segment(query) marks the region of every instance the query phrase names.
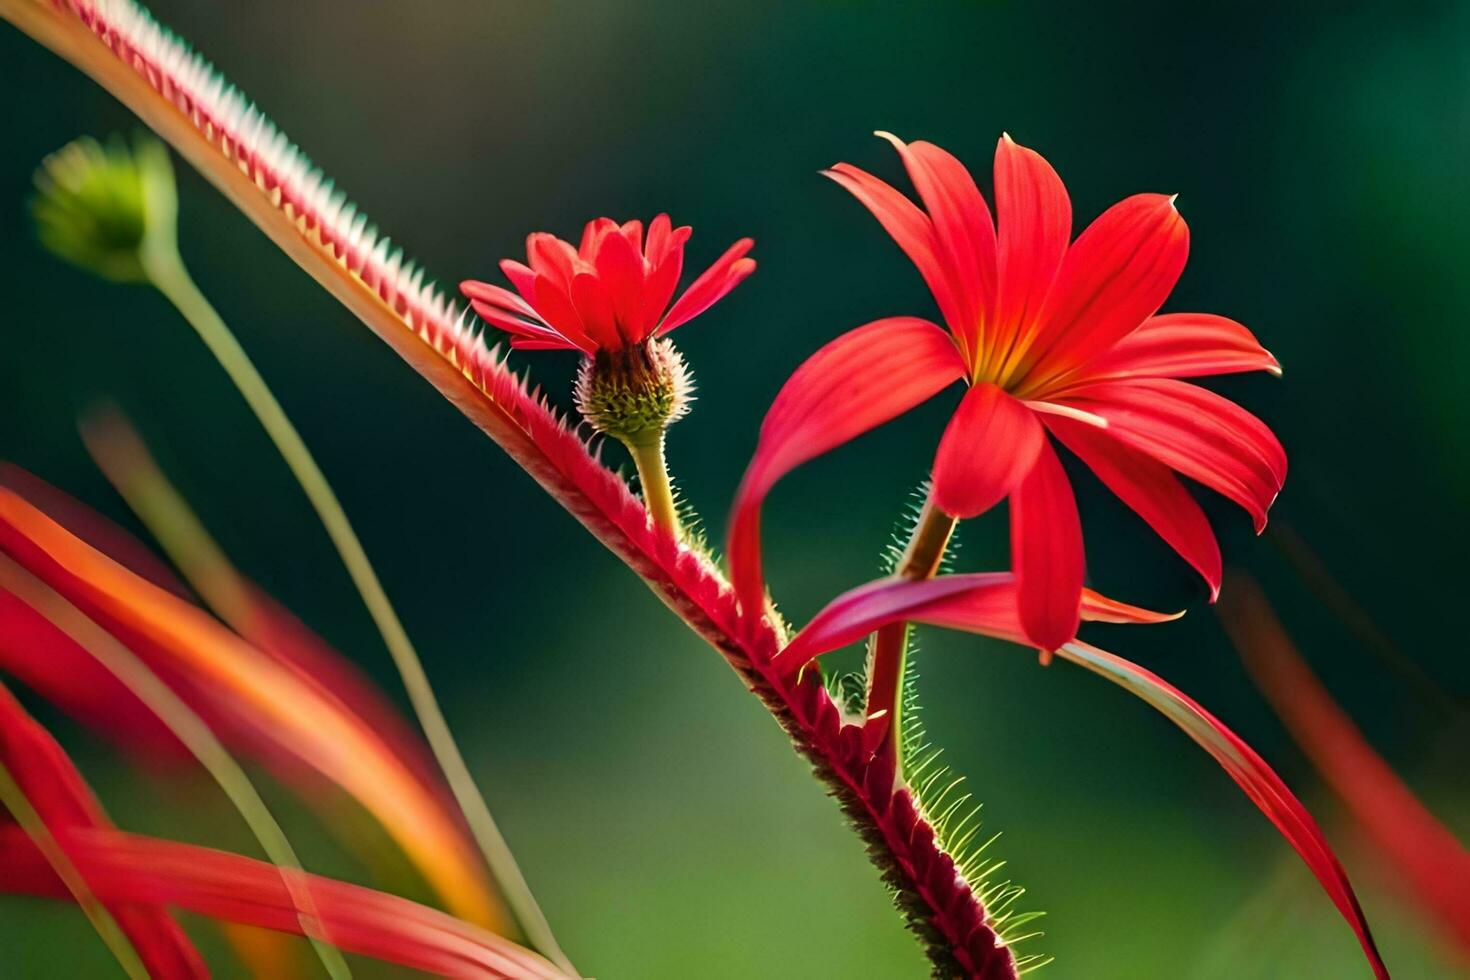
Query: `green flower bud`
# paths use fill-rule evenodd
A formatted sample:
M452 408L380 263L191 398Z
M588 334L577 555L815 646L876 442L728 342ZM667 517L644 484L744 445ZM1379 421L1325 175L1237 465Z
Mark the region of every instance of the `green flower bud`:
M166 147L152 136L140 134L130 148L121 137L113 137L105 146L90 137L79 138L46 158L34 177L37 190L31 209L41 243L61 258L111 281L140 283L149 279L148 262L175 253L177 204L174 178Z
M668 339L651 339L645 342L610 350L601 350L583 359L575 388L576 403L582 415L594 428L629 445L659 442L666 428L687 413L692 396L692 383L683 359Z

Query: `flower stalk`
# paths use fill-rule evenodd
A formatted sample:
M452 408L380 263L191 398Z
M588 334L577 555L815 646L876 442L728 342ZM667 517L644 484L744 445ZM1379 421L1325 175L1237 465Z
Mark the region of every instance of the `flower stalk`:
M653 527L676 538L680 536L679 516L665 457L665 438L663 430L654 430L623 440L636 466L643 499Z
M867 689L863 744L869 751L887 757L897 774L902 775L902 695L909 642L909 623L897 622L882 627L870 638L867 661ZM926 498L905 549L893 572L895 578L916 581L935 577L940 567L958 520L938 509L930 496Z

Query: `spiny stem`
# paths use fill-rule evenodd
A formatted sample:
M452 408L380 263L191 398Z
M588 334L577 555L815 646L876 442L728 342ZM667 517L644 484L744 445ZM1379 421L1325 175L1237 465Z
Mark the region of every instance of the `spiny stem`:
M280 870L282 881L296 909L303 929L330 978L348 980L352 974L342 954L326 937L313 898L299 878L305 872L284 831L241 766L213 733L208 724L138 657L59 594L6 557L0 556L0 585L39 612L85 650L145 705L180 741L210 775L238 811L272 863Z
M292 423L239 342L191 278L176 252L144 256L144 264L154 286L169 300L198 333L247 402L313 506L394 661L422 729L512 915L528 944L571 974L577 973L556 942L550 927L476 785L451 732L419 658L336 495Z
M866 713L864 727L864 746L870 752L888 754L894 772L901 775L901 726L902 690L908 646L909 623L899 622L881 628L870 640L868 653ZM905 550L894 570L895 577L914 580L931 578L937 573L957 521L937 508L930 497L926 499Z
M137 952L112 916L91 890L82 874L52 834L9 769L0 761L0 802L27 834L64 884L130 980L148 980L149 974ZM0 692L6 691L0 683Z
M664 453L665 436L662 428L654 427L624 441L636 465L644 503L654 527L677 538L680 533L680 524Z

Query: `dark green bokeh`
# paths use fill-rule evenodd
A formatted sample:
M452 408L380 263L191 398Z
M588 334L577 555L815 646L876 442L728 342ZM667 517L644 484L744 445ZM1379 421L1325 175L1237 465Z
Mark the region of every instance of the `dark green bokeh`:
M1167 308L1221 312L1250 324L1287 367L1285 379L1237 378L1216 385L1271 422L1292 455L1292 474L1273 517L1297 529L1387 632L1447 691L1470 690L1460 646L1470 421L1463 403L1470 215L1470 18L1460 4L1242 5L1210 15L1157 5L730 3L259 3L230 10L178 0L154 8L258 101L391 235L445 281L487 276L536 229L573 237L589 217L671 215L696 227L688 265L700 267L741 234L757 239L758 274L678 337L701 386L696 411L670 434L678 482L717 534L768 401L798 361L836 333L880 315L933 312L919 278L863 209L815 171L843 159L897 180L897 160L872 129L940 142L985 176L1001 129L1045 154L1068 182L1079 224L1135 190L1174 192L1194 234L1191 263ZM181 245L197 278L244 341L329 473L419 646L494 808L574 960L602 977L918 976L924 967L836 810L722 663L488 442L189 170L181 167ZM1024 651L949 635L924 638L923 691L929 727L976 794L1043 926L1054 978L1366 976L1350 934L1275 833L1204 754L1138 702L1064 665L1044 670ZM0 150L0 286L6 297L0 365L0 453L126 521L74 434L77 410L106 395L127 408L236 561L396 692L388 661L304 501L248 412L188 328L151 292L97 282L45 255L26 232L30 173L43 156L79 134L132 129L133 118L80 74L0 25L6 139ZM1094 585L1130 601L1191 612L1177 625L1096 635L1196 695L1256 745L1311 802L1344 852L1398 977L1450 976L1419 926L1252 690L1188 570L1091 479L1078 477ZM949 401L945 399L795 474L777 492L766 517L771 579L787 615L799 622L835 592L869 577L899 504L924 474ZM1308 658L1389 759L1463 832L1465 741L1320 606L1237 510L1208 500L1228 558L1263 579ZM123 825L244 847L222 807L212 823L168 816L195 789L139 779L99 747L65 728ZM107 967L79 914L6 899L0 932L21 976L67 976ZM1005 521L999 512L965 529L964 569L1004 564ZM573 361L546 354L521 360L565 407ZM310 818L295 815L292 834L313 841Z

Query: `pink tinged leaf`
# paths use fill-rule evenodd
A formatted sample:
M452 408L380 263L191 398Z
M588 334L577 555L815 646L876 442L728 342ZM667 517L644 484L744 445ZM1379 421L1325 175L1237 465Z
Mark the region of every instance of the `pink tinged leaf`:
M207 917L301 935L303 926L280 869L268 863L204 847L96 828L72 831L64 841L101 900L143 908L178 907ZM326 939L340 949L438 976L487 980L549 980L564 977L550 962L515 943L436 910L384 892L301 872L288 872L299 876L298 886L308 889ZM0 829L0 891L64 898L67 894L31 843L16 827Z
M965 367L950 336L936 324L910 316L878 320L839 336L806 360L780 390L763 423L757 448L736 497L729 539L729 559L737 594L747 610L760 609L763 590L759 536L760 508L771 487L790 470L913 408L965 375Z
M666 334L700 315L732 290L755 270L755 260L744 257L753 246L753 239L743 238L735 243L708 269L695 280L671 308L659 328L659 334Z
M964 334L966 322L961 302L952 283L950 272L941 256L936 232L931 218L899 191L865 171L844 163L839 163L823 173L852 194L868 209L914 264L934 297L944 320L959 335Z
M1070 450L1119 498L1147 522L1149 526L1204 578L1210 589L1212 601L1218 596L1222 571L1218 542L1200 505L1165 465L1122 444L1106 430L1057 416L1046 418L1046 427Z
M943 576L925 580L885 578L855 588L829 603L778 655L775 662L784 673L792 673L816 657L852 643L893 622L914 622L989 636L1020 644L1028 643L1021 628L1016 580L1011 573L975 573ZM1084 620L1114 623L1158 623L1177 618L1180 614L1163 614L1112 600L1085 589L1080 609Z
M969 519L984 513L1013 491L1034 467L1046 435L1034 412L993 383L976 383L966 394L946 428L938 448L933 473L933 501L939 509L954 517Z
M116 896L108 896L95 887L86 861L78 861L70 830L111 826L106 814L62 747L4 688L0 686L0 761L19 785L39 817L96 896L109 911L152 976L165 980L208 977L208 969L188 939L164 908L138 905ZM69 894L24 831L14 826L0 830L33 853L42 873L51 876L62 896ZM0 878L4 875L5 862L0 860Z
M1198 703L1155 674L1127 660L1077 641L1058 649L1057 655L1104 677L1152 705L1207 751L1286 838L1310 869L1346 921L1353 928L1376 977L1385 980L1390 977L1347 876L1315 821L1285 783L1253 749Z
M1075 637L1079 623L1084 571L1083 539L1074 494L1054 448L1044 438L1034 468L1011 496L1011 525L1013 565L1018 579L1020 621L1029 640L1044 651L1052 651Z
M1079 380L1149 376L1183 378L1256 371L1264 371L1280 376L1281 368L1276 358L1262 346L1249 329L1234 320L1210 314L1181 313L1154 316L1082 369Z
M959 302L960 323L954 325L970 351L978 349L980 327L994 302L997 258L996 232L989 209L968 170L948 152L926 141L906 144L891 134L879 132L879 136L890 142L898 151L931 219L941 260L948 270L952 287Z
M1001 360L1009 353L1018 331L1040 310L1060 267L1071 237L1072 215L1070 201L1063 182L1043 157L1003 135L997 146L994 165L998 248L998 277L995 322L995 353L988 358L992 370L999 370Z
M1377 752L1304 661L1256 582L1233 573L1220 610L1220 618L1255 682L1306 755L1370 837L1393 876L1432 917L1464 958L1470 958L1470 854L1452 832L1429 810Z
M1134 379L1093 383L1074 390L1064 399L1065 403L1107 418L1109 436L1226 496L1250 512L1258 532L1265 527L1268 510L1284 483L1287 467L1285 451L1266 424L1223 397L1188 383L1169 379Z
M1152 316L1169 294L1188 260L1188 228L1168 196L1141 193L1114 205L1093 222L1067 251L1046 301L1038 315L1037 332L1028 345L1025 361L1031 364L1028 385L1042 391L1056 379L1106 351Z

